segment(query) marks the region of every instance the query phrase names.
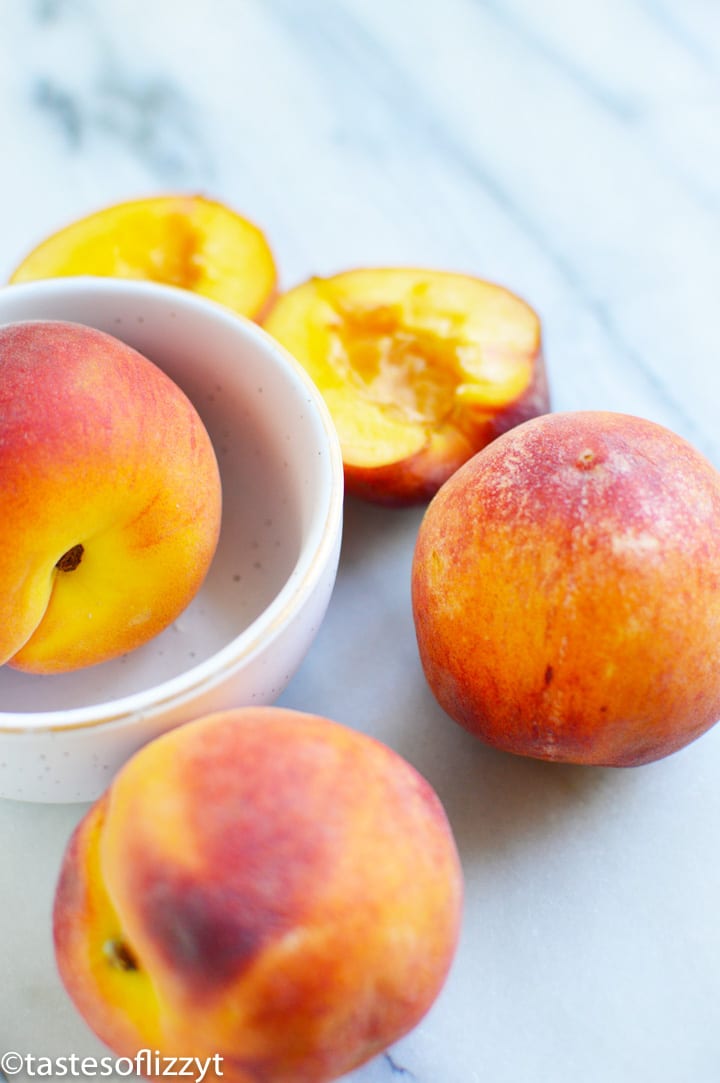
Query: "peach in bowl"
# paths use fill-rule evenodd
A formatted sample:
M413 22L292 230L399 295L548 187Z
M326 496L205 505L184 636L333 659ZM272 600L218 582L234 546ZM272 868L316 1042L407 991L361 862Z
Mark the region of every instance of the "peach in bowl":
M258 325L190 292L146 282L80 277L11 285L0 290L0 336L12 345L26 340L14 330L22 324L73 325L110 335L162 371L187 399L209 439L219 472L223 508L217 532L217 502L195 499L214 485L206 452L195 488L184 480L185 520L197 519L193 535L209 567L196 576L184 608L178 608L177 571L193 561L171 551L141 573L162 609L163 581L167 581L167 619L162 630L137 646L93 664L71 664L54 671L25 646L0 666L0 797L52 802L94 801L128 757L155 736L209 711L272 703L285 688L315 638L335 583L342 525L343 467L336 431L321 397L302 367ZM103 427L101 418L87 411L88 446L55 490L34 488L30 460L20 443L21 424L5 426L19 448L3 460L14 464L12 508L22 525L23 507L36 504L31 521L42 521L44 533L73 540L73 528L81 523L90 480L114 506L132 505L137 476L150 474L166 450L171 464L183 454L194 471L188 452L175 447L164 391L159 387L133 432L136 445L116 473L104 440L98 439L98 458L93 453L93 433ZM91 576L93 551L70 544L51 574L73 585L65 611L57 601L52 643L61 642L76 625L73 589ZM106 608L126 606L124 545L110 537L94 589ZM33 389L48 418L64 406L62 368L54 391L52 366ZM13 552L28 545L27 563L45 539L28 539L16 524L11 542ZM56 424L47 458L68 458L62 444L63 427ZM108 382L108 395L123 416L128 412L115 383ZM8 599L16 584L0 583L7 613L24 611ZM145 506L128 520L152 517ZM32 413L25 409L26 427L34 425ZM27 643L43 640L38 630ZM3 372L0 364L0 399L3 395Z

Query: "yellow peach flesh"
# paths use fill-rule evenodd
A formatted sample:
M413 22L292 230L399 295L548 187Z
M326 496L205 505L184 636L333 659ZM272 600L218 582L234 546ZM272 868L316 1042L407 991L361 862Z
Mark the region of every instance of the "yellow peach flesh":
M11 276L11 283L83 274L145 280L168 284L202 294L252 318L260 314L274 293L277 275L272 254L263 234L257 227L222 204L196 195L156 197L113 205L70 224L38 245L22 262Z
M525 417L548 408L544 380L534 379L542 365L538 319L529 307L503 289L462 275L406 269L377 269L349 272L327 279L313 279L280 297L265 321L265 327L304 364L326 398L340 437L349 490L354 491L356 480L390 499L423 496L503 428ZM399 484L390 477L390 468L416 476Z

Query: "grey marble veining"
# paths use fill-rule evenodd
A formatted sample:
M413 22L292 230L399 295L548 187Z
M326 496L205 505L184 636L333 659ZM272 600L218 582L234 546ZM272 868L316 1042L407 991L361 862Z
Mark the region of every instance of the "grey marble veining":
M463 270L506 284L540 312L555 409L605 408L648 416L680 432L720 467L720 4L703 0L315 0L42 0L8 3L0 11L0 280L44 236L81 214L120 199L170 190L202 191L226 201L263 227L275 251L284 285L360 265L406 264ZM348 501L340 573L325 625L282 703L328 715L383 739L413 762L437 788L455 830L468 882L461 948L444 992L418 1029L351 1077L355 1083L717 1083L720 1061L716 1006L720 995L720 861L720 727L677 756L638 771L580 770L517 760L482 747L446 720L422 682L414 640L407 578L421 510L393 512ZM101 1050L67 1002L54 974L49 931L50 900L62 848L81 810L0 804L0 965L0 1046L58 1055Z

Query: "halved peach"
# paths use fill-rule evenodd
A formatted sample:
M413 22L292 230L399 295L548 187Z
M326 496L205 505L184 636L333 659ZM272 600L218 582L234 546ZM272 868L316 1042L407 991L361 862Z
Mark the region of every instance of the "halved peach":
M257 318L266 308L276 289L277 274L273 255L262 230L226 206L199 195L157 196L113 205L78 220L46 239L31 252L10 276L12 283L82 274L148 280L188 289L213 299L250 318Z
M549 411L549 396L542 352L540 320L530 306L500 286L458 273L404 268L379 268L348 271L326 279L312 278L279 297L264 320L264 327L302 363L322 391L339 433L348 492L389 506L427 501L464 462L500 434L523 421Z

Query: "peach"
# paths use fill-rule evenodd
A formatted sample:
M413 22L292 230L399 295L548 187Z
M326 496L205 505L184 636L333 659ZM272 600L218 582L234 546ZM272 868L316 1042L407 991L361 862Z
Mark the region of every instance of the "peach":
M10 277L12 282L76 275L92 275L149 280L191 290L223 304L250 318L258 318L275 293L277 274L273 256L262 230L224 204L196 195L166 195L115 204L77 220L43 241L25 257Z
M0 663L39 673L59 672L93 664L138 647L174 620L197 592L212 560L218 539L221 510L220 478L212 443L195 409L177 385L155 365L112 336L80 325L57 321L29 321L2 326L0 336Z
M677 435L650 421L620 414L592 411L549 415L528 422L501 437L457 472L430 504L420 528L412 567L412 603L420 655L427 681L439 703L452 718L490 744L522 755L583 764L638 765L664 757L698 737L720 718L720 475L700 453Z
M460 918L462 880L456 849L442 806L427 782L401 757L375 740L323 718L277 707L237 709L210 715L161 736L136 753L78 825L64 856L54 904L54 939L60 975L77 1008L100 1038L118 1054L131 1057L148 1048L170 1057L221 1058L219 1075L228 1083L314 1083L334 1079L372 1057L418 1022L438 996L454 954Z
M507 429L550 408L538 317L528 305L502 287L464 275L429 270L380 268L350 271L326 279L314 278L279 297L264 320L264 327L306 367L324 396L340 436L348 492L382 504L399 505L426 502L461 464Z

